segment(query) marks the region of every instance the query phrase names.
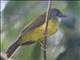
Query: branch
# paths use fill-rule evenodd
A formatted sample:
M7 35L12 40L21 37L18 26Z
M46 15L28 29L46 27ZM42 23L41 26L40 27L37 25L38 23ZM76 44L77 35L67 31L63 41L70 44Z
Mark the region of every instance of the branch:
M44 42L43 40L44 44L44 60L47 60L46 48L47 42L46 44L47 39L48 27L48 16L51 5L51 1L49 0L48 2L47 13L46 11L45 23L46 24L45 28L44 37Z

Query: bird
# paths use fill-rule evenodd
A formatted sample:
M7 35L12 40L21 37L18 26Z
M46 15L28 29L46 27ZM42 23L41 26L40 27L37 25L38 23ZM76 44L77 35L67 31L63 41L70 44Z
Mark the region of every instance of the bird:
M18 38L8 49L6 53L7 53L7 56L8 58L12 56L12 55L16 50L19 46L28 45L35 43L37 43L45 40L42 38L44 38L44 34L46 23L45 22L46 12L44 12L44 13L40 15L40 16L33 20L24 27L20 33ZM55 8L51 8L49 11L47 19L48 19L48 28L47 26L48 30L47 28L48 32L47 33L48 37L52 35L57 32L59 25L60 22L62 17L67 17L63 14L62 13L59 9Z

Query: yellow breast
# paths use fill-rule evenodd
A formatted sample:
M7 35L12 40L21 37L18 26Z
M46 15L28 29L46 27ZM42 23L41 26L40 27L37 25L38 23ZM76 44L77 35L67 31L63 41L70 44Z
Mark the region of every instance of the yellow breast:
M47 24L44 24L40 26L30 32L25 34L22 38L22 41L23 43L29 41L29 40L36 41L42 40L43 36L44 38L45 25ZM49 20L48 25L48 36L49 36L53 34L57 31L58 26L58 22L55 20Z

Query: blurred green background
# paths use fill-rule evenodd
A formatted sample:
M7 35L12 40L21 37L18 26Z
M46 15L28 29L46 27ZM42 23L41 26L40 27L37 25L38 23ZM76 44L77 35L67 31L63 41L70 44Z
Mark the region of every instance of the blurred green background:
M57 8L61 10L63 14L67 15L67 18L62 19L65 20L61 22L60 27L57 33L49 38L48 41L48 45L47 43L48 47L47 56L48 60L80 60L80 1L53 1L51 7L52 8ZM0 11L0 13L2 13L0 17L1 19L1 24L0 22L1 28L1 33L0 31L1 38L0 36L1 40L0 42L1 47L0 47L2 52L6 52L10 45L14 42L15 42L20 32L24 26L28 24L31 20L35 19L39 16L46 11L47 7L48 1L7 1L7 3L8 4L6 4L4 9ZM39 45L40 44L31 44L33 45L25 46L21 47L15 54L13 57L15 60L43 60L43 51ZM5 3L6 3L6 1L1 1L2 5ZM4 6L0 7L3 8L3 7Z

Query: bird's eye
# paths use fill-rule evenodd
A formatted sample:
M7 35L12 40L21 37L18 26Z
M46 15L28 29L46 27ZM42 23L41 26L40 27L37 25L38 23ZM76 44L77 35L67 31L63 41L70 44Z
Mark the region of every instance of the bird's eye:
M56 16L58 17L62 17L62 13L60 11L56 11Z
M60 17L61 17L61 15L59 11L55 11L55 16Z
M58 13L57 17L58 15L58 17L62 17L62 14Z

